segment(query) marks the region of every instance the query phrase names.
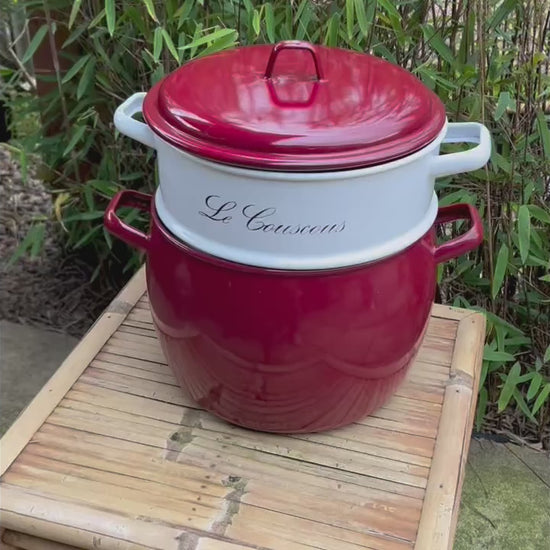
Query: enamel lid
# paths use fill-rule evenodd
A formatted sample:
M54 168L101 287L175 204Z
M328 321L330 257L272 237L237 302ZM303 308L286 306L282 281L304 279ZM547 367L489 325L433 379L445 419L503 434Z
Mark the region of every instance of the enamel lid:
M292 41L271 45L261 45L235 48L188 62L156 84L146 96L143 113L148 124L160 137L184 151L217 162L265 170L298 171L330 171L379 165L414 153L434 140L444 127L446 119L444 106L437 96L409 72L382 59L361 53Z

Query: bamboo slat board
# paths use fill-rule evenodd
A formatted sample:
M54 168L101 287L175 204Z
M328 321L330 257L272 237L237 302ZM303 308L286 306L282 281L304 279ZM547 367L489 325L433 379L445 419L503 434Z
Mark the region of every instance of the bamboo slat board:
M362 421L345 428L318 434L290 436L261 434L230 426L198 408L176 385L158 346L149 311L143 269L124 289L0 442L2 548L66 550L71 548L193 550L279 550L440 549L451 548L475 403L484 336L484 318L475 313L434 305L427 337L407 380L388 405Z

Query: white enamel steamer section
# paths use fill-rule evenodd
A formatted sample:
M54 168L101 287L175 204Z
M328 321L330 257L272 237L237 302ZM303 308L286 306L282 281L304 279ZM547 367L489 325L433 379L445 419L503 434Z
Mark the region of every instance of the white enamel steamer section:
M120 132L157 150L160 185L155 198L159 218L176 237L205 252L235 262L276 269L321 269L352 265L379 259L398 252L416 241L432 226L437 210L437 199L434 193L434 178L478 169L486 163L490 155L490 134L483 125L476 123L447 123L435 141L415 153L393 162L362 169L328 172L279 172L240 168L208 161L179 150L158 136L145 124L132 117L141 110L145 93L135 93L116 110L114 122ZM463 142L476 144L473 148L462 152L440 155L440 143Z

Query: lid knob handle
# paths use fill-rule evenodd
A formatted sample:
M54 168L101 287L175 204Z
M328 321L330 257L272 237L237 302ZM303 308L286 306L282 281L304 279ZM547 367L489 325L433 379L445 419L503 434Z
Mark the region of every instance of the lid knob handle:
M290 40L280 42L275 45L272 50L265 71L264 78L268 79L272 78L274 68L277 57L281 51L285 49L302 50L308 51L312 56L318 81L322 79L322 70L313 45L307 42L301 41L294 41Z

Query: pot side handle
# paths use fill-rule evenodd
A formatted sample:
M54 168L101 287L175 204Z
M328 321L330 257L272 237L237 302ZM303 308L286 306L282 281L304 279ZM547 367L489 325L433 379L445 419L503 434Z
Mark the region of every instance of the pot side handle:
M434 248L434 258L436 263L441 263L458 257L477 248L482 243L483 237L483 224L477 209L471 205L466 203L462 203L439 208L435 223L438 225L460 220L465 220L470 222L470 227L467 232L457 237Z
M104 225L109 232L131 246L143 250L148 251L150 236L127 224L116 213L117 209L121 207L128 207L137 208L142 211L146 212L150 212L152 196L150 195L131 190L121 190L111 200L104 213Z
M116 110L114 116L114 122L115 126L121 133L130 137L152 148L155 148L155 141L154 134L148 125L138 121L133 118L134 115L142 111L143 102L146 95L146 92L139 92L134 94L124 101Z
M488 162L491 152L491 137L487 128L480 123L469 122L465 123L448 123L447 132L442 143L476 143L477 146L465 151L440 155L433 158L431 169L431 174L435 177L441 177L459 173L472 171L482 167Z

